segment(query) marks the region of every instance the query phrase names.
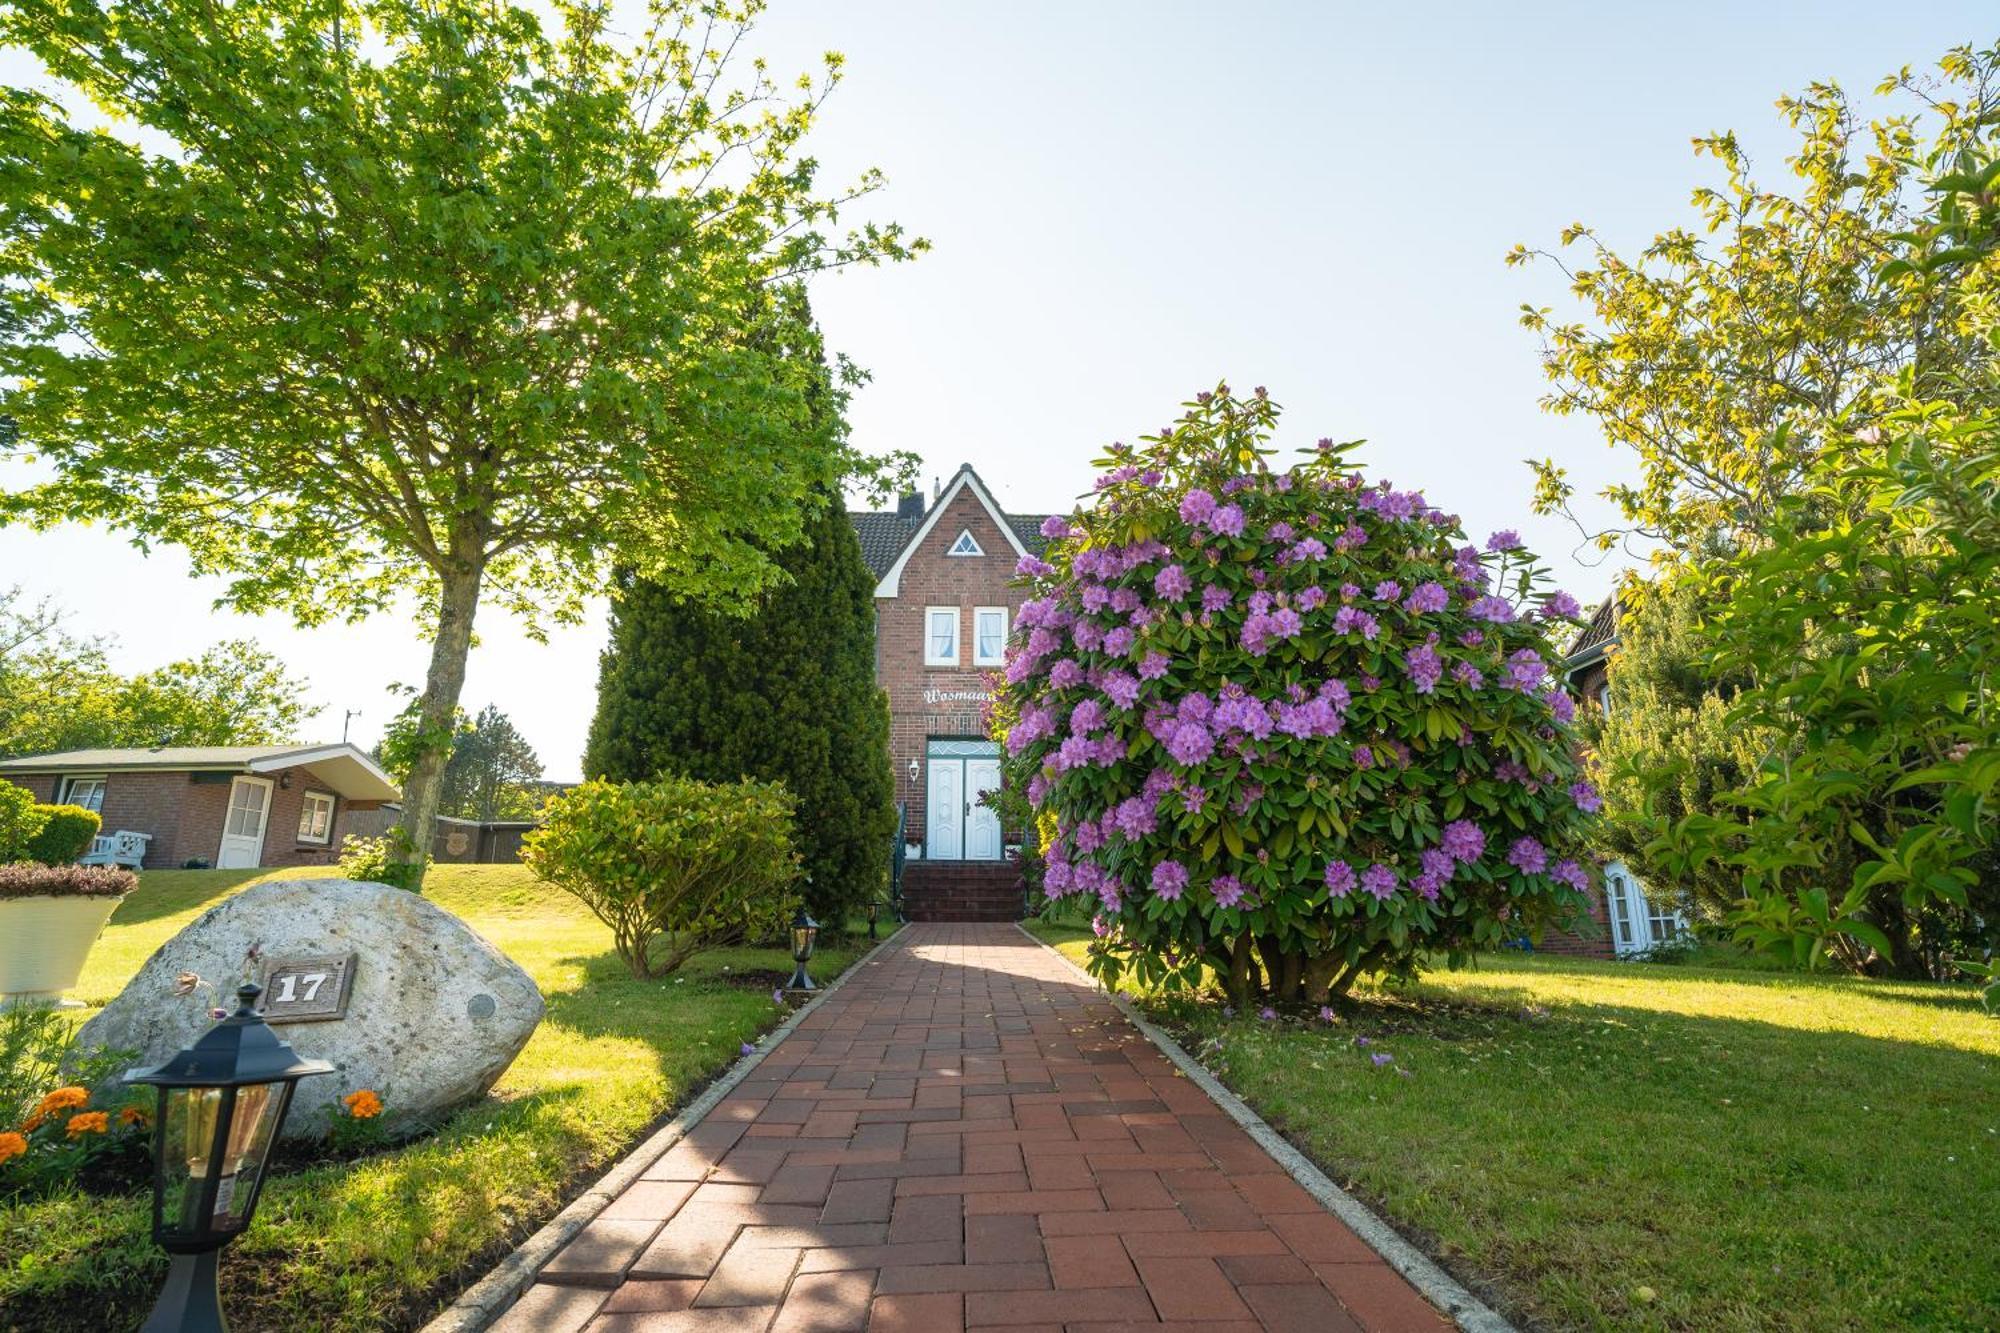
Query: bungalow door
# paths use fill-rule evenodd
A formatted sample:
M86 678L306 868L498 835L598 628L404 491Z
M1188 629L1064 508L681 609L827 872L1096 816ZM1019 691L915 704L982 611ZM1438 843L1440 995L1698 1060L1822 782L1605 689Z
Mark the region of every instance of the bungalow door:
M274 784L267 777L235 777L232 782L216 864L221 869L260 867Z

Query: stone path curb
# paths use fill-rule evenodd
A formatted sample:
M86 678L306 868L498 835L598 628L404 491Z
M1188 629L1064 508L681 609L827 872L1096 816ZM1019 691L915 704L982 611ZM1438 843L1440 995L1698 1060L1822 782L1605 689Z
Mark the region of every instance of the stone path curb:
M531 1284L541 1268L722 1101L807 1017L899 935L905 927L900 926L863 953L840 974L756 1043L754 1052L740 1059L669 1122L630 1151L584 1192L465 1291L451 1305L423 1326L420 1333L479 1333L496 1321Z
M1109 999L1139 1031L1265 1149L1297 1183L1350 1228L1431 1303L1452 1318L1465 1333L1519 1333L1511 1323L1472 1294L1365 1205L1341 1188L1167 1034L1147 1019L1124 994L1112 992ZM1097 979L1052 946L1016 922L1023 935L1052 954L1088 986L1103 989Z

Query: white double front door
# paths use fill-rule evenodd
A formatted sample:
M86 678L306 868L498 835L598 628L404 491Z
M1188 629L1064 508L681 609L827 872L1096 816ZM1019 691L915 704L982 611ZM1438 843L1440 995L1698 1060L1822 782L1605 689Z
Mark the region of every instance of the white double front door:
M1000 765L996 748L982 742L933 743L928 759L926 859L936 860L1001 860L1003 852L999 815L980 798L1000 787Z
M232 782L216 864L218 869L255 868L260 865L269 817L273 786L271 779L256 777L237 777Z

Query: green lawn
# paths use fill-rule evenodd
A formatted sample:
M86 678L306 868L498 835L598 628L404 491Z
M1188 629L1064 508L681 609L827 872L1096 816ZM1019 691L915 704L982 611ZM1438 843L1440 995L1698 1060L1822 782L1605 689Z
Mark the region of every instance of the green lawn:
M672 979L635 982L611 950L609 932L573 899L540 884L520 866L440 866L431 871L425 894L466 921L530 972L548 1000L548 1016L490 1097L458 1114L435 1135L373 1159L273 1178L251 1232L228 1250L223 1263L224 1305L239 1328L371 1330L414 1327L550 1216L668 1112L738 1057L739 1045L781 1021L768 977L745 985L744 974L792 968L783 950L732 949L700 955ZM70 1196L0 1209L0 1328L44 1330L130 1329L142 1319L165 1265L148 1240L146 1200ZM112 919L74 994L95 1006L109 999L157 946L215 902L255 880L317 872L149 872ZM814 974L828 980L854 960L867 943L823 933Z
M2000 1022L1982 1015L1972 989L1688 967L1511 957L1485 961L1477 971L1429 973L1416 987L1366 991L1336 1025L1222 1017L1218 1003L1148 999L1154 1014L1276 1127L1504 1311L1533 1326L1570 1329L2000 1329ZM1036 928L1081 963L1088 937L1083 931Z

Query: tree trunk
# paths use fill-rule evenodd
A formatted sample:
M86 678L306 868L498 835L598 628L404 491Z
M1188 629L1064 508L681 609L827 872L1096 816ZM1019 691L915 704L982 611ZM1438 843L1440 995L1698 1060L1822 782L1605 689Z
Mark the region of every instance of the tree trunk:
M418 711L420 733L424 738L403 788L403 816L391 849L391 864L399 869L401 886L420 892L440 799L443 770L449 757L457 707L464 682L483 573L484 556L457 559L442 580L437 631Z
M1325 1005L1330 997L1330 987L1342 964L1339 955L1329 953L1313 957L1306 966L1303 978L1304 998L1310 1004Z
M1250 995L1252 936L1246 931L1235 940L1227 984L1227 991L1232 1004L1240 1010L1248 1006Z

